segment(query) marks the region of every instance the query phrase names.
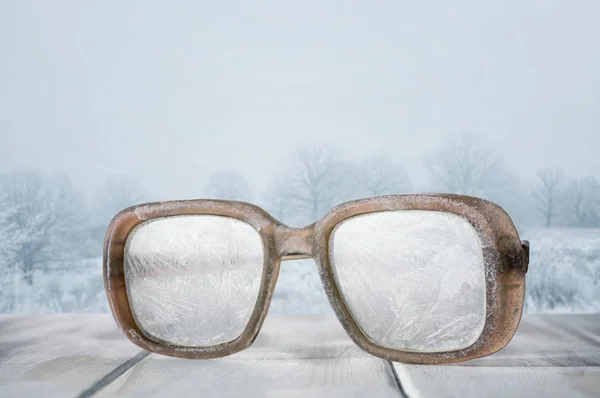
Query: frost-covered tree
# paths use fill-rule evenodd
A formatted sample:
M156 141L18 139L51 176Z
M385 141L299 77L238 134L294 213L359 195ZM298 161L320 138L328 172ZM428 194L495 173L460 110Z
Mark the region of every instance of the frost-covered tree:
M564 182L564 175L562 171L557 169L547 168L543 169L537 171L538 183L535 185L533 195L536 209L542 217L545 227L550 227L556 219L560 212L562 197L562 190Z
M246 201L248 202L253 200L254 194L252 190L249 186L245 178L239 173L235 171L219 171L210 175L205 190L206 194L211 198Z
M45 269L51 262L74 257L80 245L82 224L81 210L83 206L80 197L74 189L67 178L48 178L37 172L31 171L5 173L0 175L0 195L3 199L5 208L10 209L10 214L5 222L10 228L10 233L21 238L9 251L15 266L22 272L24 280L28 285L33 283L33 274L36 269Z
M569 220L573 225L581 227L596 227L600 226L600 184L596 178L592 177L577 179L573 179L568 183L567 196L567 209L569 216Z
M16 297L21 277L20 271L15 257L18 249L24 243L24 237L15 226L13 220L17 208L12 204L4 194L0 198L0 313L14 311L16 307Z
M285 185L289 193L290 206L294 207L294 213L298 215L299 222L314 222L333 206L350 198L357 188L357 178L351 167L332 146L322 145L323 146L302 147L296 150L290 157L288 166L281 177L286 181Z
M480 136L466 132L450 135L439 150L426 159L426 166L431 176L433 188L437 191L441 189L448 192L478 196L486 196L502 187L507 178L507 170L501 155L488 147Z
M362 196L372 196L388 194L406 193L411 190L412 186L410 179L401 166L393 162L388 158L381 156L373 156L362 161L359 166L357 171L359 182L359 191Z
M600 255L600 242L595 231L560 229L552 231L539 228L528 229L526 237L534 243L527 278L526 298L525 302L527 311L539 311L543 312L554 309L558 309L562 312L566 311L589 311L600 298Z

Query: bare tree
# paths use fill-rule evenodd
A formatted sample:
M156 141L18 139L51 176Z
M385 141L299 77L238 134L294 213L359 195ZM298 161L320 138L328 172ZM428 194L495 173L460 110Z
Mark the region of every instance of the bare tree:
M23 277L26 283L32 284L34 270L46 268L51 261L65 260L74 254L80 240L82 202L67 178L50 179L37 172L22 172L6 173L0 176L0 188L5 199L5 206L13 210L8 220L14 233L22 238L13 250L13 258L23 273Z
M496 203L506 210L518 229L521 229L536 223L537 216L535 213L531 193L531 183L528 181L523 181L517 174L507 170L504 175L502 186L490 189L486 193L485 198Z
M100 252L106 230L111 219L120 211L130 206L148 201L150 195L143 187L138 179L123 175L112 175L104 179L100 185L96 187L92 205L94 210L90 217L89 235L93 242L95 242L95 251Z
M538 170L537 174L539 181L534 190L534 196L535 206L537 210L542 216L546 227L550 227L559 213L560 202L561 198L561 189L564 182L564 176L562 170L547 168L545 169Z
M142 202L148 199L149 194L143 187L138 179L123 175L113 175L106 178L102 184L96 191L96 197L103 212L113 215L122 210L128 207Z
M366 196L371 196L388 194L403 193L410 191L412 186L411 182L408 176L400 165L394 163L386 157L374 156L363 161L360 165L358 170L360 185L360 191Z
M291 202L291 189L290 184L286 183L285 179L278 175L270 180L266 188L261 195L261 201L265 209L273 216L279 220L287 223L292 221L294 207Z
M304 147L297 150L291 155L291 162L283 177L289 190L290 203L295 209L303 222L315 221L333 206L349 198L357 186L356 178L351 171L350 165L342 160L340 156L332 146L322 146Z
M570 221L577 226L582 227L591 227L598 226L600 219L600 184L596 178L592 177L571 180L568 185L568 198L567 198Z
M248 185L246 180L240 173L233 171L218 171L209 176L209 180L205 188L205 192L212 198L246 201L252 201L255 195Z
M480 137L471 133L464 132L451 135L437 152L427 158L426 165L431 175L432 181L435 189L444 189L452 193L456 193L481 196L485 196L491 192L501 187L506 177L506 170L504 162L499 154L486 147Z

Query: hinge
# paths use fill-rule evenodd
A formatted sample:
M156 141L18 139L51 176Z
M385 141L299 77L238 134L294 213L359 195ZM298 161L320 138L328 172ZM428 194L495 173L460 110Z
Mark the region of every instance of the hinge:
M521 241L521 245L524 255L524 269L525 273L527 273L530 259L530 242L527 240L523 240Z

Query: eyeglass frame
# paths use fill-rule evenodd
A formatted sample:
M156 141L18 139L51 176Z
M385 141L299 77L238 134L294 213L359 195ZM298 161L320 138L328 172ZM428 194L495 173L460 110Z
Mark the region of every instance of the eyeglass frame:
M349 201L335 206L317 222L298 228L285 225L260 207L246 202L210 199L181 200L140 204L122 210L111 221L105 237L103 255L103 275L106 293L115 321L129 340L145 350L164 355L185 358L204 359L228 356L248 348L257 337L267 314L278 277L281 261L314 258L327 297L344 329L355 344L368 353L387 360L417 364L447 364L460 362L489 355L500 350L512 339L519 325L523 309L525 290L525 277L529 262L529 242L520 240L518 233L509 215L498 204L479 198L453 194L405 194L380 196ZM462 217L476 230L483 252L486 283L486 317L482 333L472 345L463 349L443 352L419 352L394 349L377 344L358 325L344 300L336 281L329 254L329 240L335 225L352 217L370 213L403 210L424 210L451 213ZM127 293L125 278L125 246L130 233L140 224L152 220L185 215L213 215L233 218L250 224L259 234L263 243L264 257L259 293L249 320L242 333L233 340L212 346L196 347L183 347L156 341L146 336L134 320Z

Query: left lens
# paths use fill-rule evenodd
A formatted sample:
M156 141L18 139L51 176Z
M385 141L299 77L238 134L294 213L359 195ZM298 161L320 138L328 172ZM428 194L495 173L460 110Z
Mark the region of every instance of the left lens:
M171 217L143 222L131 232L125 247L125 273L128 298L132 313L138 326L147 337L166 344L193 347L211 346L233 340L241 335L248 323L259 293L264 260L262 240L256 229L246 222L234 218L210 215L189 215Z

